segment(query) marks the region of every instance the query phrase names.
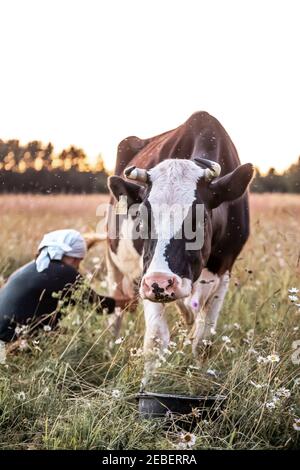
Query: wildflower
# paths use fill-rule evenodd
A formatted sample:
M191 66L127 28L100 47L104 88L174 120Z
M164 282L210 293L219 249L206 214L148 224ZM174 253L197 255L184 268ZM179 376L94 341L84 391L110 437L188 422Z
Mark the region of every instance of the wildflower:
M225 343L230 343L231 341L229 337L227 336L222 336L222 341Z
M211 346L212 345L212 341L211 340L203 339L202 342L204 345L205 346Z
M211 336L212 334L213 336L216 335L217 332L216 331L212 326L210 329Z
M25 335L28 331L28 325L17 325L15 328L16 337L17 336L19 336L24 334Z
M267 361L273 363L278 363L280 361L280 357L276 354L272 354L267 356Z
M300 377L299 377L295 379L294 380L294 385L298 386L299 384L300 386Z
M181 432L179 436L179 444L184 444L182 445L186 447L180 447L183 449L188 447L189 448L193 447L195 445L196 441L196 437L194 434L190 433L185 433Z
M130 351L130 356L133 357L138 357L142 356L143 352L144 351L140 348L131 348Z
M167 361L165 357L161 354L159 354L159 360L164 363Z
M207 369L206 373L215 377L217 377L217 374L215 370L211 369Z
M299 329L298 325L297 327L295 327L294 326L293 331L298 331ZM300 307L300 304L299 305Z
M274 401L272 401L267 403L266 403L265 407L266 405L266 407L269 411L275 409L276 405Z
M264 357L260 355L257 357L257 362L260 363L264 363L268 362L267 358Z
M167 355L171 355L172 353L168 348L164 348L163 351L163 353Z
M299 432L300 430L300 419L298 418L297 420L296 418L293 424L293 429Z
M253 381L251 380L249 383L257 389L260 389L266 386L265 384L257 384Z
M29 347L28 343L26 339L22 339L20 342L19 346L19 350L22 351L24 351L28 349Z
M154 335L155 336L151 336L151 340L152 340L157 344L161 344L162 342L162 340L156 336Z
M116 389L113 389L112 392L112 397L116 399L120 398L121 394L120 390Z
M184 347L190 345L191 344L191 340L188 338L186 338L183 343L183 345Z
M123 337L121 337L117 339L116 338L115 343L116 345L121 344L124 340L126 338Z
M259 353L253 348L250 348L248 351L249 354L254 354L255 355Z
M81 320L79 315L77 315L75 319L72 321L72 325L80 326L79 325L81 324Z
M50 332L52 329L50 325L45 325L44 324L43 329L45 332Z
M291 393L289 389L283 387L279 388L276 392L276 395L279 397L289 398L291 395Z
M288 292L292 294L297 294L299 291L299 289L295 287L291 287L293 288L288 289Z
M239 323L234 323L233 326L236 330L240 330L241 328Z
M297 302L298 301L298 297L295 295L290 295L288 296L291 302Z
M195 418L199 418L201 415L201 410L198 408L192 408L192 413L191 411L192 416L197 417Z
M235 353L236 351L237 350L233 347L228 347L225 343L225 348L227 352L231 353Z
M20 392L16 394L16 398L21 401L24 401L26 398L25 392L23 391Z
M254 329L250 329L246 334L246 335L248 339L249 340L253 339L254 333Z
M174 341L170 341L169 343L169 347L172 348L176 348L177 346L177 345Z

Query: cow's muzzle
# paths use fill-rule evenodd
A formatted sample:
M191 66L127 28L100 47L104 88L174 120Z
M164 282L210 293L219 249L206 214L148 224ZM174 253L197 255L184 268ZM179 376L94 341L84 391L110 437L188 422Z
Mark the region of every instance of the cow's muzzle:
M178 276L174 274L170 273L153 273L144 275L141 282L140 291L140 296L145 299L155 302L159 302L164 303L171 302L175 300L189 296L191 292L191 282L187 279L182 279Z

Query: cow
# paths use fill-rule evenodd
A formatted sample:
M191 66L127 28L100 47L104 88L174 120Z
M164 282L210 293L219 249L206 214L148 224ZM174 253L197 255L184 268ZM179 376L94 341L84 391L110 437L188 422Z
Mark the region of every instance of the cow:
M206 112L196 112L185 123L172 130L148 139L129 137L123 140L118 147L115 175L109 178L109 187L114 208L108 216L108 233L113 228L114 236L108 236L107 253L107 263L109 284L112 288L110 294L118 300L123 299L125 303L130 303L139 296L143 302L145 321L144 351L146 358L146 370L152 371L151 353L158 343L161 348L167 348L169 341L169 331L164 312L166 303L175 302L191 330L190 334L193 352L197 355L216 327L218 318L228 287L233 265L249 236L249 210L247 189L254 172L252 164L241 164L234 144L218 120ZM188 219L193 229L194 239L187 237L182 229ZM202 242L192 246L198 232L202 234ZM130 213L131 206L138 206L138 211L124 217L125 212ZM130 237L134 229L140 236ZM198 218L197 207L202 208ZM165 227L170 229L167 237Z

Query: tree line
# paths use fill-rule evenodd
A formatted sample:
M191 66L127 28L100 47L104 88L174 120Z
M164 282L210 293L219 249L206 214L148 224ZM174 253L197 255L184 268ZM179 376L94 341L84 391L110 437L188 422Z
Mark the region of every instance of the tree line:
M107 173L105 169L101 155L99 155L95 163L92 166L83 150L74 146L71 146L57 154L54 151L54 145L50 142L45 145L38 141L32 141L23 145L17 140L12 140L4 141L0 139L0 193L42 193L46 194L57 193L84 193L107 192Z
M107 192L107 174L100 154L92 166L83 150L73 145L57 154L52 143L43 144L39 141L32 141L23 145L17 140L4 141L0 139L0 193L42 193L46 194L57 193L102 193ZM269 192L300 193L300 156L298 161L290 166L283 174L278 174L272 167L266 175L261 175L260 171L256 168L256 174L251 186L251 191L260 193Z
M250 190L254 192L262 193L267 192L294 193L300 193L300 156L297 162L293 164L282 174L278 174L274 168L270 168L270 169L266 175L262 176L257 168L256 170L256 175L251 185Z

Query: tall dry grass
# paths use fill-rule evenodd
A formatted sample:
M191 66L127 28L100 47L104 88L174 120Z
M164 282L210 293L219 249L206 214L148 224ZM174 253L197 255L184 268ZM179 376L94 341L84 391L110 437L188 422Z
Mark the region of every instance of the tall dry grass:
M200 369L194 362L186 336L188 332L171 304L167 313L173 342L168 352L159 358L160 368L150 384L152 390L191 393L224 393L228 398L225 408L217 419L208 418L199 422L193 433L196 439L194 448L203 449L286 449L299 447L300 389L299 353L294 343L300 340L300 310L295 299L289 289L299 287L299 253L300 197L288 195L251 195L252 229L251 238L236 263L232 276L231 286L225 302L216 334L213 338L212 355ZM0 448L51 449L174 449L179 445L181 430L176 420L139 420L134 395L138 391L143 369L143 359L140 355L144 327L142 307L126 317L121 335L125 340L116 344L108 326L108 318L95 315L92 309L85 310L76 306L68 309L59 332L40 333L33 338L28 338L26 348L8 356L6 365L0 366ZM1 230L0 259L7 273L32 257L37 243L45 231L70 226L79 229L94 228L97 222L95 210L99 200L98 196L13 197L0 197ZM91 253L87 265L99 264L102 251Z

